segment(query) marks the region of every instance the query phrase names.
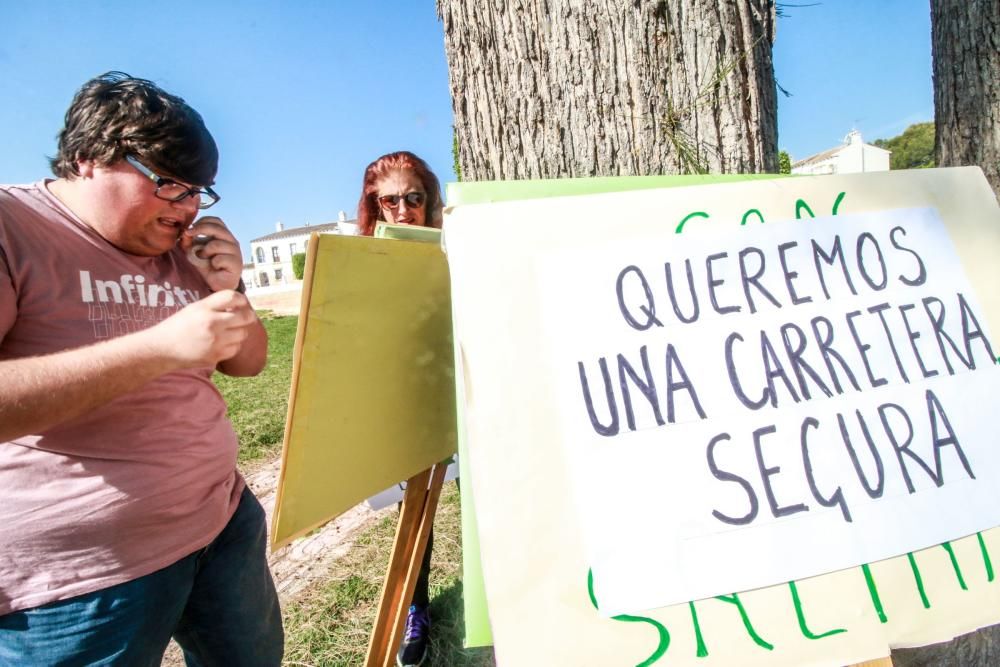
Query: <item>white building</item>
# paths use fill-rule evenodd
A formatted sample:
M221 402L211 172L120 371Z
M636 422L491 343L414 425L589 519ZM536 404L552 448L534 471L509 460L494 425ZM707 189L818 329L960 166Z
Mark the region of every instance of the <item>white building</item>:
M285 229L281 222L276 223L276 232L250 241L251 253L250 263L244 265L244 281L248 288L255 288L285 285L297 282L292 269L292 256L306 251L309 238L312 233L356 234L356 221L348 221L345 214L341 211L338 221L316 225L306 225L299 227ZM249 272L253 279L246 278Z
M255 277L254 263L244 263L241 276L245 286L249 288L255 285L254 279Z
M794 174L806 174L810 175L856 173L863 172L886 171L890 169L890 151L863 142L860 132L853 130L846 136L843 144L835 148L814 155L793 163L791 171Z

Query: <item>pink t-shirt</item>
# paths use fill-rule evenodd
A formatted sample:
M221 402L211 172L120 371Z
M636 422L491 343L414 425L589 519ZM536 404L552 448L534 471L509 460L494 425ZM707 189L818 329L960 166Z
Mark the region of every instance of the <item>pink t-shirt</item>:
M40 433L0 444L0 615L97 590L154 572L207 545L220 532L236 508L244 484L235 467L238 444L222 398L210 379L213 368L169 373L87 414ZM44 183L20 186L0 186L0 361L75 349L152 326L211 291L178 248L160 257L137 257L118 250L81 221L46 190Z

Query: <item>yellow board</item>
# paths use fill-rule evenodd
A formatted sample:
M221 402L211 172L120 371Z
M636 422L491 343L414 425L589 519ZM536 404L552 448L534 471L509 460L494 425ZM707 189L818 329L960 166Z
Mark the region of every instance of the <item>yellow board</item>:
M454 372L448 268L438 244L361 237L313 234L309 244L301 313L296 339L282 464L271 536L274 549L328 521L368 497L451 456L456 450Z
M545 327L544 277L556 258L632 241L638 249L671 244L677 227L693 233L740 235L750 241L761 222L929 206L938 212L993 332L1000 331L1000 294L996 258L1000 250L1000 209L980 170L967 168L808 178L454 207L445 218L445 239L452 279L456 342L462 359L469 469L475 497L484 578L498 663L528 665L840 665L883 657L893 648L941 641L1000 619L1000 529L995 528L921 551L794 582L608 618L599 614L600 582L589 579L584 536L558 417L560 396ZM836 221L802 221L802 225L832 224ZM609 297L593 293L595 304Z

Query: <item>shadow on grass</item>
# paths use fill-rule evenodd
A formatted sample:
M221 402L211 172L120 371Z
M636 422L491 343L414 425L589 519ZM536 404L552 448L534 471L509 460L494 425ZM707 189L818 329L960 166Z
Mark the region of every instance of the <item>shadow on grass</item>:
M475 667L491 667L496 664L492 647L464 648L465 627L464 622L463 584L460 580L447 587L439 589L434 595L430 603L431 629L431 648L429 664L434 666Z

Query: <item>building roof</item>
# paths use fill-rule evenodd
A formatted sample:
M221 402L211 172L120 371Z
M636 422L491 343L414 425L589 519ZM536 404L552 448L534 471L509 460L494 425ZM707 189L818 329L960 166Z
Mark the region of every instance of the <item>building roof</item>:
M818 153L798 161L792 164L793 168L809 165L825 161L833 157L847 146L842 145L837 147Z
M802 159L793 163L791 168L797 168L823 162L834 157L838 153L855 143L860 144L865 148L890 153L890 151L863 141L861 133L856 130L852 130L845 138L843 143L838 146Z
M327 233L336 232L338 229L339 222L333 222L314 225L306 225L298 227L284 229L258 238L252 239L251 243L284 239L285 238L306 235L316 232L321 233ZM351 220L346 222L354 223L357 220Z

